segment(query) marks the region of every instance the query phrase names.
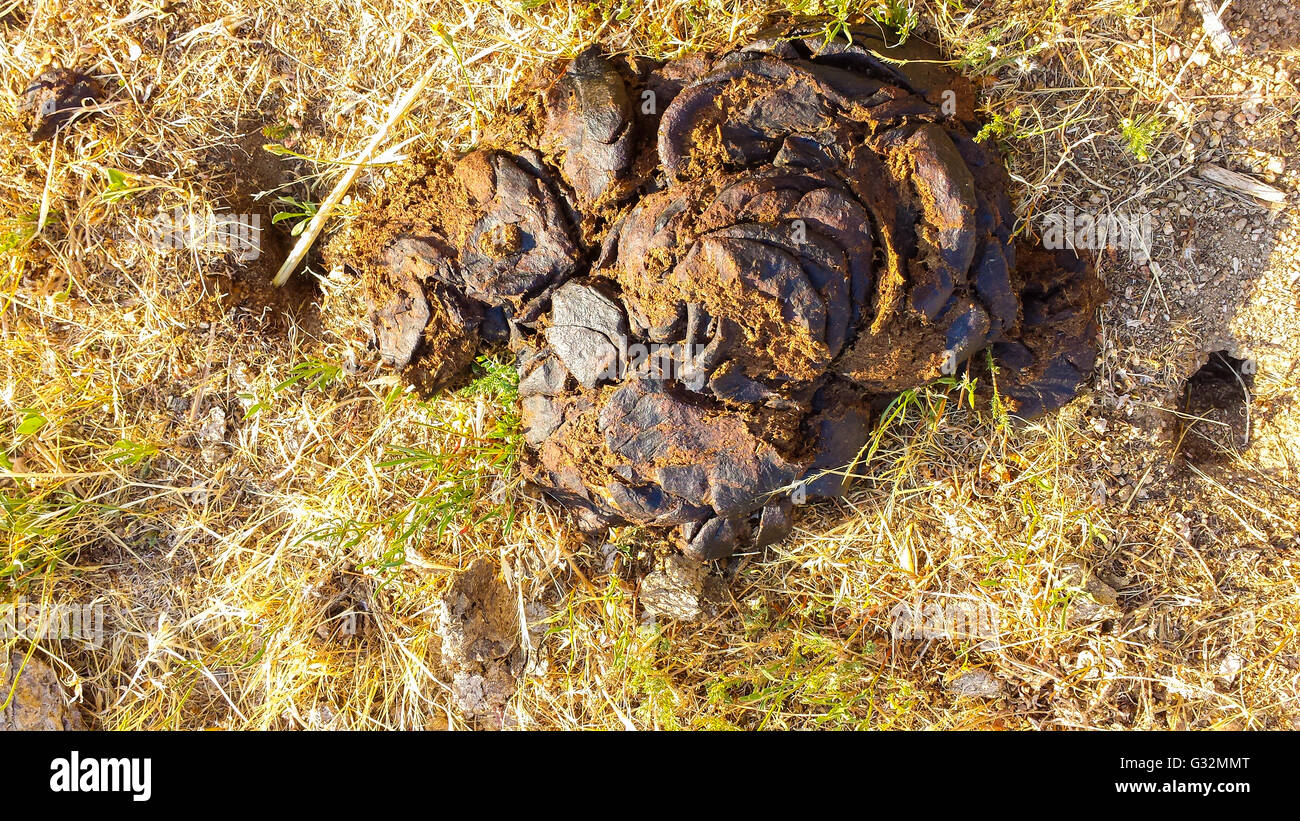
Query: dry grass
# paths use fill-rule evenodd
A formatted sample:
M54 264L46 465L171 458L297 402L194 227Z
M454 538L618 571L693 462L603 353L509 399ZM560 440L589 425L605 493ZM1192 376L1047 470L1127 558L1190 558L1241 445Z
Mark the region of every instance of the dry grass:
M156 212L250 207L269 219L277 195L316 203L383 119L385 107L432 64L435 80L388 142L411 149L470 146L493 110L532 67L598 40L611 49L662 56L728 45L783 14L875 15L913 24L981 78L993 134L1008 151L1023 217L1072 201L1120 211L1186 171L1176 160L1202 100L1183 92L1179 70L1155 58L1173 41L1196 47L1176 2L1011 0L994 4L688 1L307 3L291 6L209 0L181 5L77 0L17 5L3 20L4 106L13 112L27 80L51 60L94 71L113 91L101 115L42 145L11 136L0 148L0 330L0 430L5 434L0 588L7 597L106 604L110 631L104 648L42 644L94 723L105 728L459 728L439 661L432 606L452 571L485 554L500 561L521 602L545 602L545 671L526 679L504 723L546 728L869 728L1292 727L1297 719L1295 478L1242 467L1254 484L1170 467L1167 441L1113 435L1123 423L1113 401L1131 372L1147 373L1148 400L1165 403L1181 377L1175 350L1128 348L1122 324L1107 323L1107 352L1093 391L1058 417L1016 428L962 404L959 385L910 393L880 431L862 478L845 502L803 511L795 537L771 552L731 564L703 625L646 624L629 586L551 505L520 487L510 369L488 360L469 389L421 402L329 333L329 272L312 308L289 320L265 288L235 295L230 257L200 252L157 252L139 237ZM973 597L999 608L1000 647L890 641L888 610L923 593ZM1130 456L1157 469L1122 493L1097 489L1104 466ZM973 667L996 672L1003 694L988 700L955 694L945 684ZM376 167L362 174L343 220L383 178ZM631 531L617 541L631 563L653 546ZM1100 261L1109 283L1122 282L1125 260ZM1245 660L1238 676L1219 678L1227 652ZM1294 395L1294 380L1278 375L1267 390ZM300 156L258 153L275 141Z

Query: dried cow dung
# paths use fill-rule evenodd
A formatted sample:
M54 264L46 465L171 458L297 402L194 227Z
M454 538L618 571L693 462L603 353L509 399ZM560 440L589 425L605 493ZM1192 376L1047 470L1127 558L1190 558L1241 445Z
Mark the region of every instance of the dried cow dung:
M668 63L616 60L591 49L543 77L482 148L459 158L415 161L391 183L384 206L362 221L341 259L363 279L373 306L374 343L385 362L429 387L461 375L480 342L508 338L517 356L529 478L547 492L603 522L673 526L688 555L707 560L782 539L791 529L791 498L836 497L870 430L872 401L992 359L999 393L1022 417L1057 409L1072 398L1093 368L1097 330L1092 317L1103 293L1090 267L1073 255L1013 243L1008 179L996 152L975 140L974 94L967 80L942 68L938 52L912 42L899 46L866 29L828 43L817 33L794 29L723 55L696 55Z
M79 114L85 114L89 106L99 102L103 91L93 78L75 71L61 68L52 68L35 77L25 90L20 102L20 111L31 119L28 138L32 142L43 142L52 139L60 127Z

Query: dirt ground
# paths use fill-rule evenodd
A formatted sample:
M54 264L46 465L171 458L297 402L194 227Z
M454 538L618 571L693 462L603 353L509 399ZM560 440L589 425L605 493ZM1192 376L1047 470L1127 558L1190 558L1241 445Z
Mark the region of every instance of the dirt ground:
M106 628L100 641L38 641L25 704L50 701L52 677L77 717L95 728L1293 728L1300 722L1300 655L1295 648L1300 451L1300 250L1297 11L1284 3L1232 1L1221 18L1235 45L1213 38L1191 2L821 3L792 0L735 7L717 2L313 5L293 10L234 2L166 5L74 2L0 5L6 139L0 147L0 309L3 452L0 585L5 601L101 606ZM598 42L608 51L663 59L740 42L775 21L816 14L886 21L940 47L976 84L986 136L1006 154L1020 231L1042 235L1047 214L1150 216L1149 247L1098 248L1095 264L1112 298L1101 308L1102 356L1090 384L1066 410L1028 425L1006 424L954 383L908 392L877 424L846 498L798 507L790 539L695 571L669 558L652 533L628 527L599 544L585 539L569 515L522 484L520 424L513 369L505 358L480 358L471 381L424 400L380 366L375 352L329 321L352 298L346 277L316 253L282 290L268 284L305 220L385 119L387 106L432 66L432 82L383 143L384 158L476 145L512 88L539 66ZM55 63L88 74L102 87L94 112L44 142L28 142L27 83ZM210 246L159 247L149 230L176 213L258 215L264 230L257 260ZM899 607L965 601L996 612L996 640L897 636ZM392 162L364 168L322 240L336 236L380 198ZM1208 165L1240 173L1283 194L1277 203L1226 188ZM26 659L34 645L0 631L5 659Z

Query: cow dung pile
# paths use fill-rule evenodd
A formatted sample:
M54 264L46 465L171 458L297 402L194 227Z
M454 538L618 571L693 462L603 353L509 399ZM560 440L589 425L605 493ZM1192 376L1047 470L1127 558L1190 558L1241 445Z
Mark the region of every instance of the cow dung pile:
M516 356L529 481L598 523L673 527L686 554L704 561L778 541L790 531L792 499L839 496L883 399L969 366L1020 416L1039 415L1068 403L1092 370L1096 352L1095 309L1103 293L1090 267L1070 252L1051 253L1014 239L1007 176L997 152L975 139L974 89L922 43L895 44L875 30L857 30L828 42L823 34L793 28L721 55L698 54L666 63L606 56L594 48L537 76L480 147L464 155L410 161L390 179L379 203L330 249L329 261L355 276L355 310L382 362L430 392L456 381L485 346L507 344Z

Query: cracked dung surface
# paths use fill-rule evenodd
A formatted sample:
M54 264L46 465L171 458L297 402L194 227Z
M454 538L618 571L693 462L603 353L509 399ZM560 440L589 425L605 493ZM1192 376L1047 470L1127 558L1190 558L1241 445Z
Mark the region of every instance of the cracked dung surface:
M975 140L974 93L967 80L940 67L938 53L916 42L893 47L872 30L831 42L796 28L722 55L698 54L667 63L609 58L593 49L543 73L483 146L463 156L410 162L391 182L384 202L332 256L361 278L375 346L384 361L426 389L446 384L462 373L481 344L507 341L517 357L529 480L599 523L674 527L685 553L703 561L775 542L790 533L792 498L835 497L870 430L873 402L964 367L996 363L999 394L1023 417L1056 410L1072 398L1093 369L1101 286L1084 260L1014 242L1007 177L997 153Z

